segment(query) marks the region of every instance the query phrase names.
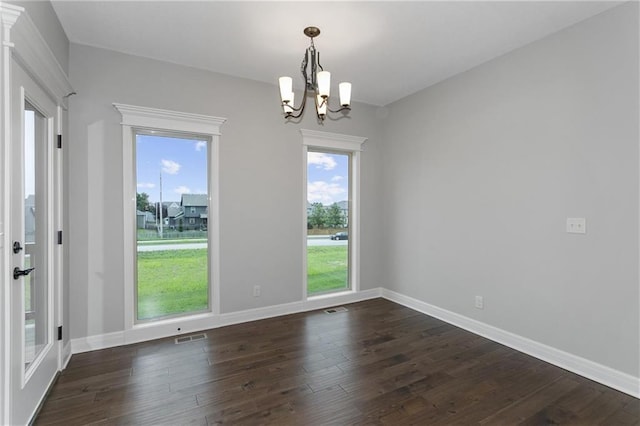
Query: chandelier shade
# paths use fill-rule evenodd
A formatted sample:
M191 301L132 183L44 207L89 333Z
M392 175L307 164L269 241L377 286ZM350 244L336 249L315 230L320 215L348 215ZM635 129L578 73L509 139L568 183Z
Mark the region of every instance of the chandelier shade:
M344 112L345 114L350 111L351 95L351 83L342 81L339 85L340 108L333 110L329 108L329 101L331 89L331 75L329 71L325 71L320 63L320 56L314 45L314 38L320 34L320 30L316 27L306 27L303 33L310 38L310 45L306 50L301 65L301 73L305 83L303 97L300 105L296 107L294 102L293 81L292 77L284 76L279 78L279 84L281 104L286 119L301 117L304 111L308 95L313 95L316 113L319 123L323 122L328 112L333 113Z

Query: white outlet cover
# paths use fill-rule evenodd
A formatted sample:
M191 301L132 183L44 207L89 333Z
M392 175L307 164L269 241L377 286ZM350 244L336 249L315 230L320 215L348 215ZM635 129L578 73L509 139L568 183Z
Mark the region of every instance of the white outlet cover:
M566 232L569 233L582 234L586 234L586 218L567 218L566 225Z
M483 297L481 296L476 296L475 299L475 307L479 309L483 309L484 308Z

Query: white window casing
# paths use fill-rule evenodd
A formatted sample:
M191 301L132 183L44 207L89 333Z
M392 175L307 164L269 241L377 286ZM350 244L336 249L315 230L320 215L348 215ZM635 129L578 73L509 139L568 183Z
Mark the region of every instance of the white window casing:
M302 244L303 252L306 253L307 243L306 239L307 235L307 156L310 148L351 154L350 175L351 198L350 202L351 216L349 240L350 250L349 266L350 270L349 277L349 292L357 292L360 288L359 274L360 256L360 230L359 226L360 208L360 156L363 144L368 138L305 129L301 129L303 150L303 179L305 183L303 193L303 239ZM307 258L303 255L303 275L304 297L307 298ZM320 295L315 298L325 297L328 295Z
M210 213L208 223L209 272L210 300L211 311L208 315L214 315L220 312L219 263L219 206L218 202L219 186L219 149L220 127L227 119L218 117L114 103L114 107L122 114L123 160L123 197L124 231L124 313L125 333L140 328L148 328L149 324L136 324L135 313L135 265L136 229L135 216L130 212L135 211L136 195L136 184L134 154L135 133L143 131L148 134L159 133L170 133L175 135L198 136L210 141L208 164L209 205ZM130 333L131 337L125 340L136 341L141 339L142 329L140 333ZM163 321L155 321L160 326Z

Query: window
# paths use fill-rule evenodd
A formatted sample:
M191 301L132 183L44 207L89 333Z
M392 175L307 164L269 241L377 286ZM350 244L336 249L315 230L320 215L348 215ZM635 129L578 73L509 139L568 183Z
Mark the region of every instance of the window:
M359 203L359 166L361 146L366 138L355 137L315 131L302 130L306 176L305 201L304 215L305 219L305 236L304 249L306 254L304 269L305 292L309 296L345 291L357 291L359 287L358 283Z
M161 321L166 318L197 313L210 315L219 311L219 267L219 236L217 215L218 209L218 160L219 130L225 119L214 117L119 104L113 104L122 115L123 143L124 246L125 328L130 331L140 322ZM164 296L164 302L159 300L160 294L167 291L155 288L146 295L138 285L141 279L153 286L159 280L140 275L162 269L178 251L165 250L167 245L182 244L185 236L197 240L198 248L187 247L180 255L194 255L183 263L196 262L199 276L193 280L205 282L204 296L200 287L197 297L181 307L167 301L172 298ZM192 216L193 223L189 223L184 205L197 207L201 205L207 219ZM138 249L142 245L154 248L148 256ZM190 185L185 178L192 173L199 174ZM145 259L160 256L164 250L171 254L161 259ZM188 151L194 155L187 160L179 158ZM140 332L151 330L147 325ZM158 262L159 267L153 267L152 262ZM143 164L147 159L151 165Z
M136 228L137 242L136 246L135 317L138 322L173 316L179 316L208 311L210 306L208 272L208 238L206 229L183 225L184 207L185 202L208 206L208 141L197 137L187 138L183 135L136 130L136 215ZM196 219L189 218L189 225L196 225Z
M309 207L307 217L307 293L311 295L350 289L349 270L349 205L351 201L350 190L350 175L351 153L343 153L316 149L309 147L307 154L307 200Z

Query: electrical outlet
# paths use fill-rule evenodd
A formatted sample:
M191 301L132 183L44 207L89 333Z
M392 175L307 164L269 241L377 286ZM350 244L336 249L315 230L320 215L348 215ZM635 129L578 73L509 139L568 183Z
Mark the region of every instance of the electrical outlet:
M260 285L255 285L253 288L253 296L255 297L259 297L261 293L261 289Z
M566 227L566 232L569 233L586 234L586 218L567 218Z
M478 309L483 309L484 307L483 296L475 296L475 307Z

